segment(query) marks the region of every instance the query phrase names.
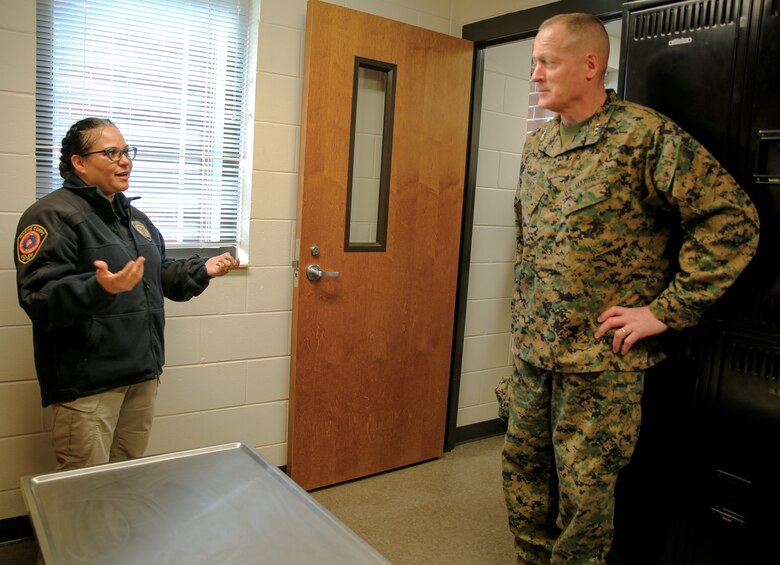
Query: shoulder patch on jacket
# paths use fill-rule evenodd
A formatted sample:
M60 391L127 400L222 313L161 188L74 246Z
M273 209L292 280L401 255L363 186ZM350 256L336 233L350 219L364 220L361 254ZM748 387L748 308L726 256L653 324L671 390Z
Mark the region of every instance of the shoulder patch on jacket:
M141 221L137 220L133 220L132 225L135 229L139 233L148 240L151 241L152 237L148 229Z
M24 229L17 238L17 257L19 262L23 264L31 262L36 256L48 235L48 231L42 226L38 224L32 224Z

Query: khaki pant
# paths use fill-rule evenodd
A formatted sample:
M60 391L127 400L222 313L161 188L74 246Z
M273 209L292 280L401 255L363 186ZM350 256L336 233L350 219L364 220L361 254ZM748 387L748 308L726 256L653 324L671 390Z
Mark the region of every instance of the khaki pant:
M136 384L77 399L73 401L53 404L52 427L52 442L57 462L57 470L74 469L110 462L121 461L142 456L148 444L154 412L158 381L153 379Z

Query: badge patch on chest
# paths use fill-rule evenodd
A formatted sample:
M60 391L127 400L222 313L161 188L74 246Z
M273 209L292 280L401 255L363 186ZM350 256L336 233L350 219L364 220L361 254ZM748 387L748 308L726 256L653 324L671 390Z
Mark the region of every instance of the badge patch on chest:
M48 236L48 232L43 226L36 224L32 224L23 230L17 238L17 258L20 263L26 264L32 261Z
M131 222L135 230L148 240L152 241L151 235L148 229L140 220L135 220Z

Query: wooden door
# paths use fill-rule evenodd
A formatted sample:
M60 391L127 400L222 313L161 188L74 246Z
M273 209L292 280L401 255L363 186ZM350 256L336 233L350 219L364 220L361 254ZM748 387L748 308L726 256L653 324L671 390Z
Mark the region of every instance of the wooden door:
M299 265L293 295L291 383L288 438L288 474L306 490L336 483L441 456L443 451L453 336L469 114L473 46L471 42L315 0L308 1L296 243ZM353 85L356 57L396 65L386 244L385 250L357 251L345 249L351 138ZM319 264L323 270L339 272L339 276L310 281L305 271L310 264Z

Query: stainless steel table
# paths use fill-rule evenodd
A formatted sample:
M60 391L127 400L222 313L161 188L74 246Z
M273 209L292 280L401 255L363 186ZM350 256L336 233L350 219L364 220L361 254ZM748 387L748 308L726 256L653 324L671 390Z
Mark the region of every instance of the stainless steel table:
M383 557L262 456L243 441L76 470L22 478L21 488L46 565L84 564L139 565L314 564L348 565L389 564Z

